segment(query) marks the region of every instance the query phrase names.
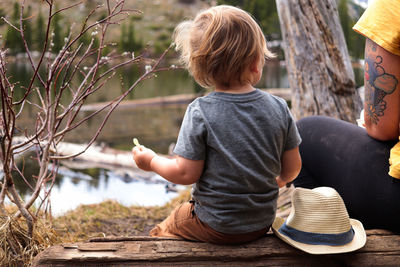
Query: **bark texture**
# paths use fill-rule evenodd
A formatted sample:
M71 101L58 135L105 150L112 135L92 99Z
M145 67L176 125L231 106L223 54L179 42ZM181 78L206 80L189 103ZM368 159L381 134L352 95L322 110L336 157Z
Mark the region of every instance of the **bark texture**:
M286 63L290 86L292 90L292 110L296 119L312 115L325 115L351 122L355 122L362 107L362 101L355 87L354 73L352 68L338 14L336 0L276 0L283 40Z
M311 255L296 249L271 234L253 242L237 246L222 246L198 242L193 242L163 238L140 237L110 238L105 238L88 242L59 245L48 248L36 257L33 266L142 266L326 266L398 266L400 259L400 251L399 246L400 236L386 231L368 230L367 235L367 244L359 250L348 253L325 255Z

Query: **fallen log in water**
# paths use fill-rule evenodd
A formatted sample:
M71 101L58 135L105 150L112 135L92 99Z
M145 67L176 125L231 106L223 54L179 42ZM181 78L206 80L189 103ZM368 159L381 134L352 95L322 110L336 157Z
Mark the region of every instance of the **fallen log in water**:
M130 151L117 150L106 146L93 144L83 153L71 159L64 160L60 163L65 167L60 167L60 172L67 171L71 171L71 169L100 168L111 170L122 176L128 176L132 179L144 180L148 181L152 180L153 182L159 180L154 172L147 172L140 169L136 166ZM68 156L77 154L85 150L88 144L80 144L64 142L60 142L57 146L57 154L61 156ZM19 143L25 141L26 137L15 137L14 142ZM0 169L0 176L1 174L1 168Z
M162 105L187 104L193 101L197 97L202 96L198 94L181 94L179 95L164 96L145 99L125 100L120 103L118 107L119 109L124 108L131 108L147 106ZM266 89L262 89L262 90L285 99L287 101L291 100L291 92L290 88L270 88ZM98 110L108 104L108 102L102 102L100 103L95 103L87 104L82 106L81 111L94 111Z
M122 166L132 168L137 168L132 158L130 151L123 151L97 145L92 145L83 153L76 157L76 159L84 161L115 166ZM157 105L180 104L187 104L200 95L193 94L185 94L183 95L177 95L153 98L149 99L127 100L120 103L119 108L142 106ZM86 149L87 144L80 144L64 142L60 142L57 146L57 153L62 156L75 155ZM269 89L263 89L263 90L288 100L290 99L290 88L271 88ZM85 105L81 108L82 111L97 110L108 103L93 103ZM27 139L24 137L15 137L14 142L20 143Z
M66 156L75 155L85 150L87 150L83 153L73 158L80 160L89 162L93 162L102 164L106 164L116 166L120 166L137 168L133 159L130 151L126 151L114 149L106 146L93 144L87 148L87 144L80 144L65 142L60 142L54 150L58 152L56 153L61 156ZM15 137L13 142L19 143L23 142L27 139L24 137Z
M117 166L132 167L137 168L130 151L126 151L118 150L107 147L95 145L91 145L85 152L76 157L76 159L86 161L112 165ZM64 156L77 154L85 149L87 145L85 144L75 144L71 143L61 142L57 147L57 152Z

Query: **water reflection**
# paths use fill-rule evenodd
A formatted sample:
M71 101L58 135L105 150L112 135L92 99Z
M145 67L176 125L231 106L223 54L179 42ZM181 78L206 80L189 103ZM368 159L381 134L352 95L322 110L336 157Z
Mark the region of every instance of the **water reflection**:
M148 173L144 176L130 169L117 168L113 169L108 169L86 166L79 162L67 161L61 163L58 169L58 175L51 190L51 207L53 215L60 215L82 204L92 204L99 203L106 200L114 200L126 206L134 205L147 206L160 206L177 196L177 192L186 187L173 185L159 176L153 173ZM37 162L33 160L34 152L24 156L24 160L19 161L18 165L22 170L29 183L32 183L32 175L37 174L38 167ZM17 172L14 173L16 187L18 191L25 200L29 198L33 190L29 188ZM47 186L48 191L52 182L48 181ZM40 206L40 201L36 201L36 207Z
M169 145L176 140L182 118L187 105L175 105L173 106L156 106L126 109L128 108L117 108L111 116L97 140L115 148L130 149L132 137L138 137L143 144L148 146L160 153L167 153ZM201 89L196 86L192 78L183 70L160 72L156 78L145 80L126 98L128 100L180 94L192 94L197 92ZM88 98L88 103L109 101L121 94L131 84L136 80L140 72L140 67L134 66L133 67L120 69L116 76L108 82L102 90ZM278 61L268 61L260 81L257 87L264 88L284 88L288 87L286 68ZM66 136L65 141L80 143L84 143L89 141L101 123L105 112L93 118ZM23 95L23 87L30 83L28 78L31 74L28 63L11 63L9 68L14 78L19 80L20 89L16 91ZM39 109L32 105L26 105L18 124L21 129L30 129ZM66 94L61 101L65 104L71 96ZM33 93L30 97L32 102L39 101ZM80 117L88 116L89 112L80 112Z
M146 180L130 176L122 175L114 171L100 168L91 168L75 170L61 168L52 190L51 197L52 210L54 214L60 214L81 204L87 204L98 203L107 199L114 199L125 205L131 205L136 204L145 206L154 205L161 205L173 198L178 193L166 191L166 181L157 179ZM170 144L176 141L182 119L186 109L186 104L174 104L176 105L153 106L124 108L118 107L111 116L98 138L97 142L106 144L115 148L129 150L132 145L132 138L137 137L143 145L150 147L159 153L167 154ZM182 94L190 94L197 93L200 89L183 69L159 73L157 78L146 80L137 87L134 92L127 96L127 100ZM109 101L121 94L132 83L137 79L140 67L121 69L115 77L109 81L99 93L88 98L88 103ZM268 62L264 70L263 76L257 87L264 88L282 88L289 87L285 67L277 61ZM102 121L104 114L93 118L65 137L65 141L79 143L85 143L89 141ZM28 63L10 63L8 67L14 79L18 81L21 88L16 91L20 94L17 98L23 97L23 88L28 84L31 73ZM38 110L33 105L26 105L18 125L21 129L33 127L32 123ZM27 178L38 173L31 156L27 156L24 161L19 162L21 168L24 163L24 173ZM32 192L21 179L16 179L18 189L26 198ZM67 93L63 99L62 103L68 103L70 97ZM31 101L38 101L37 96L31 95ZM81 112L80 117L87 116L88 112ZM79 83L77 79L74 83Z
M272 60L271 61L267 61L265 67L264 67L262 76L259 83L256 86L260 88L290 88L289 83L287 75L287 71L285 66L284 61Z
M166 184L162 183L147 183L143 181L130 180L128 181L110 171L103 169L99 169L98 176L89 180L65 175L59 184L52 189L51 198L52 208L53 214L58 215L75 208L81 204L95 204L110 199L117 201L122 204L128 206L132 205L149 206L159 206L164 204L173 198L177 196L177 192L170 192L166 190Z
M174 142L179 132L181 122L186 109L186 105L171 105L167 106L153 106L130 108L119 108L112 114L103 130L96 141L106 143L110 146L120 149L130 150L132 146L132 138L137 137L143 145L153 148L156 152L166 154L168 150L169 145ZM87 122L75 131L66 136L66 141L80 143L84 140L88 140L95 132L103 119L103 116L98 116Z

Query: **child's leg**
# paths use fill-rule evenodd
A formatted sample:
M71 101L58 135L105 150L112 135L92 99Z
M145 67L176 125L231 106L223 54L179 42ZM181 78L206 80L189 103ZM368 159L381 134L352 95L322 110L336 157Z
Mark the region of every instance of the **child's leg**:
M268 231L269 227L250 233L238 234L226 234L218 232L213 229L206 224L200 221L194 212L194 203L189 203L189 202L180 205L162 222L150 231L150 236L157 237L168 237L183 238L188 240L199 241L218 244L238 244L248 242L256 239L262 236Z
M182 236L177 229L177 223L182 224L183 221L191 220L192 214L191 207L191 203L187 202L189 203L184 203L176 207L166 219L152 229L149 234L153 237L170 237L191 239L187 237Z

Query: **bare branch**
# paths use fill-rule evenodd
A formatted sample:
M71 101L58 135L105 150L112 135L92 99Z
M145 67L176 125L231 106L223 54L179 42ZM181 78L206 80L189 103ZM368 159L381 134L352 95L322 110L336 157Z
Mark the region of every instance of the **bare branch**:
M90 118L97 114L101 111L110 106L110 108L95 134L94 135L87 145L82 151L72 155L62 156L52 156L51 159L58 159L56 160L73 158L82 154L90 147L97 138L103 128L104 128L105 124L112 113L119 104L139 83L145 79L150 75L157 72L157 68L161 61L166 55L170 48L168 48L160 57L153 66L151 70L141 75L130 87L127 91L119 97L110 102L106 105L92 114L83 119L75 125L71 126L69 130L71 130L77 127Z
M18 167L15 161L14 163L14 170L16 170L24 181L27 186L33 191L33 187L31 185L27 180L23 173L25 171L23 170L21 171ZM25 165L23 162L23 166ZM24 170L24 167L23 168Z
M14 29L19 32L21 30L19 28L14 25L4 17L1 17L1 20L2 18L5 22L6 23Z
M24 27L23 21L25 20L23 17L25 2L25 0L24 0L21 6L20 11L20 23L19 27L20 31L19 31L22 38L22 39L26 53L30 62L31 66L34 71L36 71L36 68L39 68L40 64L36 67L35 67L28 44L26 40L23 25ZM37 71L36 73L38 78L42 85L44 85L45 84L40 75ZM29 88L29 86L27 90L31 90ZM34 77L35 79L35 74Z
M18 207L18 211L11 218L16 219L22 215L26 219L28 234L32 238L32 231L35 221L35 216L29 212L36 199L41 201L37 213L42 209L47 210L50 204L50 195L55 181L59 166L59 159L65 159L77 156L85 152L97 139L114 110L137 86L141 82L154 76L157 72L171 69L158 66L168 51L165 51L157 61L151 61L140 56L127 59L115 52L105 53L110 26L116 24L127 18L129 12L140 12L136 10L125 9L125 0L107 0L103 6L97 6L91 10L83 20L82 25L71 30L59 51L52 51L50 43L56 39L51 32L51 25L57 15L72 10L83 3L83 0L76 0L57 10L54 0L46 0L41 2L48 4L44 45L37 60L32 53L30 45L27 40L26 23L31 23L32 17L24 17L24 10L28 1L22 0L19 17L19 27L4 19L8 25L17 31L21 37L33 73L29 78L28 85L23 87L24 91L22 96L17 95L18 83L13 83L12 78L7 76L7 71L4 53L0 49L0 92L1 96L0 125L0 137L1 155L0 160L3 165L4 179L0 193L0 212L5 212L4 203L6 196ZM153 65L148 69L120 95L109 102L103 107L81 118L82 110L88 99L105 87L114 76L117 70L125 66L138 63L144 59ZM58 151L57 147L67 134L81 126L89 119L100 114L104 116L90 140L82 151L73 155L62 155L62 151ZM38 160L39 170L31 177L24 177L24 171L25 165L18 167L16 155L20 156L26 151L35 148L34 160ZM29 187L32 192L28 200L23 201L15 188L14 179L23 180ZM20 120L28 109L34 117L30 126L19 126L23 125ZM94 22L98 11L105 11L105 17ZM91 33L92 39L88 45L83 39ZM18 244L11 240L14 250L17 254L19 250ZM16 136L17 124L20 131ZM44 68L45 74L38 72ZM68 100L64 97L68 94Z
M52 17L53 17L57 14L67 10L80 5L84 2L83 1L79 1L81 2L78 2L69 6L62 8L54 12L51 16Z
M14 105L18 105L22 103L27 97L29 95L34 82L38 74L39 69L42 63L44 57L46 53L45 53L47 49L48 40L50 29L51 22L52 4L49 4L49 15L46 30L45 41L43 49L37 65L35 69L34 67L34 73L29 84L25 93L23 97L18 101L14 103ZM42 85L46 88L48 86L45 84Z

